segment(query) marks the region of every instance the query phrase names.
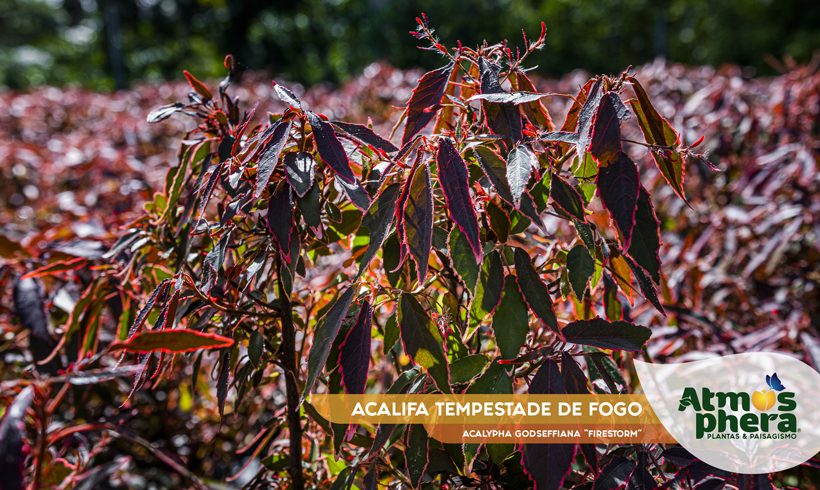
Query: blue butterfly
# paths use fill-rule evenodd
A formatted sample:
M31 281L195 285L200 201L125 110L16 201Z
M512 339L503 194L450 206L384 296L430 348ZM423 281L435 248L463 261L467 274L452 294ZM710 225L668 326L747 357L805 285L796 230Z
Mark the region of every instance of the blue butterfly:
M776 373L770 376L766 375L766 381L769 387L773 390L777 391L781 391L785 389L785 388L779 379Z

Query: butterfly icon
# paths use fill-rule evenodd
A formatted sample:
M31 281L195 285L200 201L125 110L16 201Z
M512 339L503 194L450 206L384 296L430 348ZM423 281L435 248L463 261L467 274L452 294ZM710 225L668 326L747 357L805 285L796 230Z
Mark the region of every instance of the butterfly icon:
M766 374L766 381L768 386L773 390L777 391L781 391L785 389L785 387L779 379L776 372L770 376Z

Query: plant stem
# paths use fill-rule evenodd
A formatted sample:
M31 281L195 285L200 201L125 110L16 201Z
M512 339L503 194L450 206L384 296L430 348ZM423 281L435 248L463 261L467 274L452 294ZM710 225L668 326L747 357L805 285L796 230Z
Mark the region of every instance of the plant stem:
M289 471L292 483L289 487L293 490L304 490L304 483L302 468L302 430L299 409L300 394L297 383L298 369L295 346L295 330L293 322L293 312L289 293L286 289L281 277L282 263L280 255L277 251L277 277L280 306L282 345L282 359L286 370L285 375L287 398L287 404L289 435Z

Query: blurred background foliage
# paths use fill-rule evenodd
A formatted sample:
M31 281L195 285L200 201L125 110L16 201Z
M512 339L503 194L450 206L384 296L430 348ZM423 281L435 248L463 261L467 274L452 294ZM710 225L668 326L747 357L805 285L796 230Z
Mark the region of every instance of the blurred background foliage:
M548 25L547 48L532 59L542 75L558 76L578 67L599 73L613 73L658 57L693 65L733 63L748 67L746 75L774 73L767 59L791 58L805 63L820 46L820 2L809 0L291 0L0 0L0 86L20 90L31 86L74 84L97 89L129 86L134 81L179 78L183 67L203 78L221 76L223 55L231 52L246 67L309 85L324 81L339 82L356 75L376 60L384 59L400 68L434 66L438 60L416 49L415 39L408 35L419 13L426 12L443 40L476 44L486 39L506 38L514 45L522 45L521 26L535 38L542 20Z

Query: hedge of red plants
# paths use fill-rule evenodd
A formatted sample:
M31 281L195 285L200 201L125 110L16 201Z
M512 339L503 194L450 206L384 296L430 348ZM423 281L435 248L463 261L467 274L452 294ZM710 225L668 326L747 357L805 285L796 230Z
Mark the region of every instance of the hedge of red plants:
M611 357L577 356L596 347L550 351L566 327L597 317L651 328L644 355L662 363L759 350L784 351L820 368L818 280L820 276L820 192L816 169L820 147L820 77L815 66L792 66L776 79L744 79L738 68L691 68L659 62L607 78L578 73L557 81L528 80L514 51L498 45L448 51L465 69L449 65L425 75L373 64L360 78L337 90L275 85L249 74L224 97L217 83L173 83L109 95L50 88L0 98L1 200L0 395L6 413L0 434L0 454L21 454L0 476L1 490L18 488L17 473L40 488L109 481L131 488L231 485L246 488L394 484L429 487L555 488L554 471L541 474L527 462L527 448L451 448L413 432L388 434L382 451L371 448L380 435L362 429L348 442L306 404L295 412L293 394L317 390L462 389L503 373L495 358L516 359L518 344L527 343L513 390L554 364L567 373L579 361L585 390L630 392L637 386L628 351ZM613 488L648 471L655 484L672 488L814 486L820 474L813 463L779 474L752 478L722 473L671 448L624 446L568 449L557 484ZM633 229L607 203L606 188L571 157L578 148L599 166L614 157L637 163L644 211L657 220L659 255L632 253L629 235ZM373 323L369 374L349 387L335 368L343 343L315 341L335 318L341 331L366 336L361 326ZM491 278L495 257L510 274L498 284L501 314L530 316L528 329L504 340L493 329L473 289ZM620 123L622 150L609 153L592 127L592 147L577 143L578 114L588 97L601 97L594 116L609 108ZM185 338L196 352L123 356L109 346L148 340L174 328L211 334ZM682 148L693 146L679 174L665 145L637 122L652 111L636 89L638 80L660 117L679 132ZM418 327L446 344L447 376L415 358L407 330ZM553 308L537 308L520 281L526 273L549 290ZM570 94L510 105L511 92ZM276 137L283 138L265 183L259 171ZM306 196L321 188L319 222L308 216ZM379 288L359 297L351 286L360 273ZM446 177L462 160L471 192ZM457 199L479 203L478 216L456 214ZM379 162L397 162L388 180L375 173ZM192 106L156 112L150 110L181 99ZM521 164L527 178L514 178L508 167ZM419 93L439 98L419 110ZM219 170L234 165L239 172L207 172L205 161ZM473 251L473 264L451 260ZM434 41L424 22L417 36ZM379 214L380 203L404 212ZM303 471L296 471L292 454L300 453ZM348 157L332 156L341 140ZM182 112L209 114L209 119L191 119ZM60 356L35 366L59 347ZM406 259L387 267L393 253ZM493 161L508 169L494 174ZM535 39L520 54L539 47Z

